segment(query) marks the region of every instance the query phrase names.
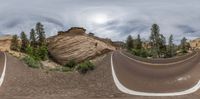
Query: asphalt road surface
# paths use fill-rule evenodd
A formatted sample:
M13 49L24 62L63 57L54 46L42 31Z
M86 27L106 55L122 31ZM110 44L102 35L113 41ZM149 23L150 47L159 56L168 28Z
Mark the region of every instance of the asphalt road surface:
M3 52L0 52L0 76L1 76L4 68L5 58L5 56Z
M129 58L123 54L119 52L114 52L113 57L113 63L115 72L117 76L117 77L122 84L123 85L129 89L141 92L157 93L161 93L178 92L186 90L192 87L196 84L198 83L200 77L198 73L199 73L200 69L199 70L200 60L200 54L198 53L192 56L185 59L185 61L181 60L177 60L175 59L173 60L177 63L172 63L170 62L168 66L167 63L159 65L157 63L156 65L143 63L144 62L138 62L137 60ZM178 61L180 61L182 62L178 62Z
M91 99L95 98L102 99L108 99L112 98L119 99L200 99L200 91L190 94L181 96L167 97L149 97L137 96L125 94L117 89L112 77L111 68L111 61L113 61L113 64L117 77L122 84L129 89L144 92L152 92L156 93L169 92L174 92L186 90L192 87L199 81L200 77L199 72L200 74L200 54L198 53L193 57L183 62L177 63L178 64L159 66L149 65L137 62L123 55L117 51L113 53L113 60L111 60L111 53L105 56L102 61L98 63L95 70L85 75L81 75L76 72L71 73L53 72L46 72L45 70L37 69L33 69L28 67L22 62L8 54L7 55L7 66L5 78L3 83L0 89L0 99L75 99ZM3 66L5 59L4 53L0 53L0 74L2 74Z

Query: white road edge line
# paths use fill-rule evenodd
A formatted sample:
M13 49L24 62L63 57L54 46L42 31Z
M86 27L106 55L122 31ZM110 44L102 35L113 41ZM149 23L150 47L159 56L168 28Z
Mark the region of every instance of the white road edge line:
M7 61L7 57L5 52L3 52L5 57L4 66L3 71L1 75L0 82L0 88L2 85L4 80L6 68Z
M157 66L164 65L172 65L184 62L191 59L196 56L197 56L198 52L194 55L184 60L179 61L177 62L167 63L163 64L153 63L144 62L139 60L134 59L124 54L120 51L120 54L123 55L123 56L128 58L136 62L148 65L153 65Z
M112 74L114 81L115 84L120 91L127 94L141 96L177 96L190 94L196 92L200 87L200 79L197 84L191 88L187 89L188 90L178 92L166 93L155 93L141 92L132 90L127 88L123 85L121 84L117 77L115 73L113 62L113 52L111 55L111 64Z

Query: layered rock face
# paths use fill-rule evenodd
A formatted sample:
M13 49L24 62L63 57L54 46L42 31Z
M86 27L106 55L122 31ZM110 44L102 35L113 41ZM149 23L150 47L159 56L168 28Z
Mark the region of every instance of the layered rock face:
M8 52L9 53L16 57L20 57L21 53L19 52L14 51L10 49L12 37L12 35L2 35L4 36L0 36L0 51Z
M189 41L189 43L191 47L191 48L196 49L200 49L200 38L197 38L197 39Z
M10 49L12 37L11 35L3 35L5 36L1 36L0 39L0 50L3 51L10 51Z
M51 37L48 40L48 49L53 59L57 62L63 65L67 63L70 60L74 60L77 62L81 62L87 59L92 59L98 56L114 50L116 48L109 43L106 43L100 40L94 38L85 33L86 30L82 28L72 28L67 31L63 32L59 32L58 35Z

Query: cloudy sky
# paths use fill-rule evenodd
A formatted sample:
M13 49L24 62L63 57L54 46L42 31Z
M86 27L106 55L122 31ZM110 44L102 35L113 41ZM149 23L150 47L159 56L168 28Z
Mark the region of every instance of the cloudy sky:
M0 0L0 34L18 34L23 31L29 32L31 28L34 28L35 23L39 21L44 24L48 36L54 35L57 31L70 29L68 28L72 27L76 27L78 26L86 28L88 32L93 32L97 36L110 38L114 40L125 40L128 35L136 36L137 34L141 34L142 38L148 39L150 32L151 24L155 23L159 24L162 33L167 37L171 34L173 34L175 39L177 42L184 36L191 40L200 36L200 13L199 8L200 0Z

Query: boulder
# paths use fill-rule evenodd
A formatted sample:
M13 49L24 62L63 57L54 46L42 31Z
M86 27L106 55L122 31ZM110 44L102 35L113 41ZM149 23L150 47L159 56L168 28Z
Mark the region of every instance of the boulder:
M82 28L72 28L67 31L63 32L59 32L58 35L51 37L48 40L48 49L51 56L54 60L60 64L64 65L65 64L69 61L71 60L75 60L77 62L81 62L88 59L92 59L97 57L103 54L105 54L111 51L115 50L115 48L112 44L104 42L88 35L85 32L86 30Z

